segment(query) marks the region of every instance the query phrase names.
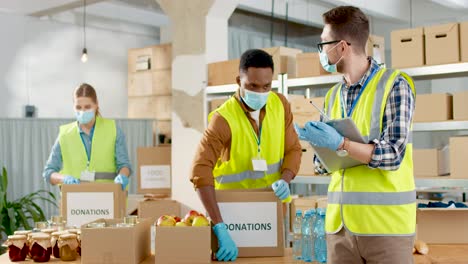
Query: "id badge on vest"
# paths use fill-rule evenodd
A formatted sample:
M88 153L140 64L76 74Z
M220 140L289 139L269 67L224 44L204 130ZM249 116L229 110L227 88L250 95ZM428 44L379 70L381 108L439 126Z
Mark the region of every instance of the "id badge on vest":
M256 171L265 172L268 170L267 163L265 159L261 157L260 152L260 150L257 157L252 159L253 170Z
M93 182L95 181L95 172L90 172L87 167L87 169L85 171L81 172L81 174L80 181Z

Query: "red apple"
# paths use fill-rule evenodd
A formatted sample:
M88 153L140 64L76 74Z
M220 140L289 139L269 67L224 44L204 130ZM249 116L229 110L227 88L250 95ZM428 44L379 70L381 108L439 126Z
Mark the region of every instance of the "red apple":
M196 216L193 221L192 226L209 226L210 224L209 220L204 216L202 215L198 215L200 216Z
M193 221L195 217L200 215L197 211L193 210L189 211L186 215L184 219L184 221L187 225L192 226Z
M172 216L175 220L177 223L182 221L182 219L180 217L173 215Z
M176 221L172 216L166 215L160 216L157 222L157 226L175 226L176 222Z

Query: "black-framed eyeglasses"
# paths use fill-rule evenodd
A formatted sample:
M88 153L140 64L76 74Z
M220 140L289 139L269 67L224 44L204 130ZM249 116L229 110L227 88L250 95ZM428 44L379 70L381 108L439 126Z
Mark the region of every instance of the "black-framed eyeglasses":
M325 45L338 43L342 41L343 40L333 40L335 41L322 42L317 44L318 51L321 52L323 51L323 46ZM348 44L346 45L351 45L351 43L350 43L346 41L344 41Z

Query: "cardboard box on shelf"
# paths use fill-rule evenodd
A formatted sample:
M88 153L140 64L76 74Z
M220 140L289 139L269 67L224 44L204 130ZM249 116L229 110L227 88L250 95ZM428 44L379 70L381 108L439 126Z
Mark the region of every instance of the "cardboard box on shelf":
M330 74L328 72L324 70L320 62L319 53L315 52L316 53L298 53L296 56L296 78L312 77L317 76Z
M450 148L446 147L440 150L436 149L414 149L413 152L414 174L415 177L426 177L448 175L450 172L449 149Z
M249 257L284 256L284 240L283 207L281 203L272 191L246 190L248 191L217 191L216 195L221 214L231 236L239 250L239 257ZM213 251L216 252L218 247L216 239L213 243Z
M214 99L209 101L209 112L211 112L215 110L230 98L220 98L218 99Z
M211 263L211 226L201 227L171 227L161 226L163 227L156 226L155 249L155 263L186 263L207 264Z
M152 70L167 70L172 68L172 44L170 43L166 43L168 44L164 44L153 46L152 49Z
M437 94L425 94L417 95L416 102L415 112L413 122L437 122L451 120L453 119L452 99L452 95L443 93L439 93Z
M302 53L302 51L298 49L289 48L285 47L272 47L262 49L272 56L274 65L274 75L273 79L276 79L279 74L287 73L289 78L296 78L296 58L297 54Z
M325 195L324 197L322 197L318 199L317 200L317 208L327 208L328 204L328 199Z
M298 174L298 175L303 176L311 176L315 175L315 168L313 159L314 157L314 152L313 148L309 145L308 147L304 148L302 148L302 154L300 168Z
M137 148L137 159L138 163L137 172L137 193L144 194L149 193L167 195L169 198L171 194L171 145L161 145L156 147L141 147Z
M468 99L468 91L464 91L466 92L459 92L453 93L453 119L459 121L468 121L468 109L467 105ZM468 41L467 44L468 46Z
M135 73L139 71L137 68L138 68L138 61L147 60L149 60L149 67L151 70L151 66L152 48L150 47L145 47L147 48L130 49L128 52L128 73Z
M421 27L419 28L407 29L392 31L391 34L391 48L392 68L403 68L423 66L425 62L424 39L423 28Z
M171 120L172 112L172 96L140 96L136 97L128 97L128 118L144 118L162 120Z
M367 55L372 57L380 64L384 64L385 62L385 40L383 36L370 35L368 41L367 40L366 51Z
M93 221L100 218L106 218L108 219L124 217L126 213L126 193L122 190L121 185L112 183L83 183L76 185L62 185L61 190L61 214L66 220L68 226L80 226L85 223Z
M461 23L460 24L460 49L461 61L464 62L468 62L468 21L465 22Z
M450 172L452 178L468 178L468 164L466 160L466 151L468 148L468 136L461 136L457 137L452 137L449 139L450 157Z
M153 220L153 222L157 220L160 216L165 215L170 215L181 216L181 208L180 203L174 200L164 199L155 199L157 200L150 199L139 202L138 207L138 216L141 218L149 218Z
M93 228L88 228L86 224L81 227L82 234L81 235L81 263L104 263L139 264L151 255L151 238L150 233L152 224L151 219L139 219L139 223L131 227L115 227ZM121 219L100 219L93 222L104 222L109 226L124 222Z
M312 114L313 118L318 114L318 119L315 120L319 120L320 116L320 112L309 102L312 100L314 104L322 110L323 110L325 98L324 97L320 97L306 98L303 96L292 95L288 95L291 107L291 111L293 114L298 113L308 113Z
M448 24L439 25L428 27L424 27L425 43L425 49L426 65L435 65L452 63L456 63L460 61L459 30L459 23L450 23Z
M171 70L146 71L134 73L129 73L128 82L128 96L141 96L164 95L171 95L172 91L171 74Z
M427 243L434 244L464 244L468 243L468 228L466 228L468 221L468 208L417 208L417 239L421 240Z
M240 59L231 60L218 62L208 64L208 86L213 86L231 84L236 84L236 78L239 74L239 69Z

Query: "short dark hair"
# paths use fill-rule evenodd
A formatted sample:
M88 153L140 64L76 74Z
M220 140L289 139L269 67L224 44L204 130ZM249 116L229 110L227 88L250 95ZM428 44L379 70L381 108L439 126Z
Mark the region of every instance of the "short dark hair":
M333 37L337 40L344 40L350 42L352 46L357 47L361 52L365 52L366 43L369 37L369 22L368 18L359 8L351 6L339 6L323 14L324 23L330 25Z
M242 55L240 59L239 70L244 72L248 72L247 71L249 67L260 68L271 68L273 72L274 70L274 65L273 60L271 55L264 51L259 49L252 49L245 51Z

